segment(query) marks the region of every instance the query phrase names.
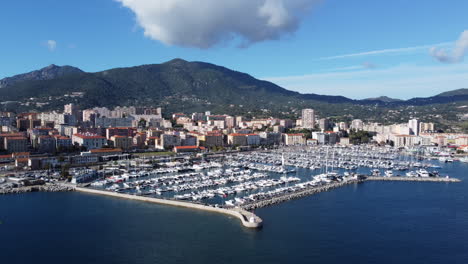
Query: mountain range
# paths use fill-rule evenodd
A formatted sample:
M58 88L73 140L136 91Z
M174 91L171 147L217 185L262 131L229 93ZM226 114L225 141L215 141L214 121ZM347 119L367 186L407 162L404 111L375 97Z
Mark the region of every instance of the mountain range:
M356 100L340 96L335 96L312 94L303 94L285 89L271 82L256 79L248 74L231 70L221 66L203 62L190 62L180 59L175 59L164 63L112 69L93 73L86 72L71 66L61 66L51 65L39 70L6 78L0 80L0 101L8 101L23 102L29 98L44 102L49 97L48 101L44 105L44 109L56 107L55 103L49 99L55 97L57 102L64 103L69 99L62 96L75 92L80 92L85 94L77 103L84 107L104 106L109 107L121 105L161 105L174 111L206 109L218 109L229 106L246 110L278 108L279 104L293 109L295 105L304 107L308 106L319 107L328 104L367 105L380 105L386 107L417 105L443 104L462 101L468 101L468 89L460 89L425 98L415 98L407 100L393 99L385 96L360 100Z

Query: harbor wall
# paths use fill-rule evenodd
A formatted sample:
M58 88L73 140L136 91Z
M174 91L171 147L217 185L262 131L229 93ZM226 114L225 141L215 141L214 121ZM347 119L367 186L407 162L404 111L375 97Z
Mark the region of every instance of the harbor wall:
M258 228L262 226L262 219L254 214L239 208L232 209L228 209L212 207L204 205L186 202L170 200L148 197L125 194L100 190L92 189L88 188L76 187L75 190L81 192L102 195L133 200L173 206L188 208L211 212L218 213L235 217L239 219L245 227L252 228ZM248 221L252 216L255 220L254 222Z

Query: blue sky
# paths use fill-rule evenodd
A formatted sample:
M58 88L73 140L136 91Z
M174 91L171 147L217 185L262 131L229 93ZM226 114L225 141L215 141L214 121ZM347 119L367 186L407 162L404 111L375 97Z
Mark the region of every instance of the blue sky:
M468 88L468 63L463 60L466 50L463 32L468 29L466 15L468 0L441 1L437 0L387 1L355 0L351 1L329 0L228 0L224 1L202 0L118 0L68 0L16 0L0 2L0 35L0 78L41 68L53 63L59 65L73 65L91 73L111 68L163 62L177 57L192 61L206 61L251 74L258 78L270 80L286 88L306 93L342 95L354 98L364 98L384 95L400 98L435 95L440 92L460 88ZM269 18L268 27L263 24L265 16Z

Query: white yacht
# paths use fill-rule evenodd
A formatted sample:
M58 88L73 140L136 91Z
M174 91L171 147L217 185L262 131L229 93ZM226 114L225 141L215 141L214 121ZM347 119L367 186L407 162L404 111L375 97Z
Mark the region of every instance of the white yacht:
M393 177L393 171L392 170L388 170L386 171L385 172L385 176L388 177Z
M428 171L424 169L421 169L417 171L418 176L421 177L429 177L430 175Z

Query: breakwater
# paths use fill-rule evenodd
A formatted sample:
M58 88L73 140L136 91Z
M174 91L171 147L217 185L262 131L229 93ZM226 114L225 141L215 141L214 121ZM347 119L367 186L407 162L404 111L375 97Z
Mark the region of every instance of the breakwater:
M133 200L153 203L157 204L174 206L187 208L194 209L211 212L218 213L235 217L239 219L245 227L252 228L257 228L261 227L263 222L261 218L252 213L240 208L227 209L225 208L219 208L205 205L186 202L171 200L140 196L106 191L87 188L77 187L74 189L81 192L102 195Z
M456 178L435 177L390 177L374 176L370 176L365 179L368 181L396 181L417 182L461 182L461 180Z
M73 187L65 185L59 184L48 184L44 185L39 185L29 186L14 188L6 188L0 189L0 195L5 194L16 194L34 192L64 192L73 191L74 189Z
M252 210L273 205L291 200L297 199L308 196L327 191L347 185L351 184L362 183L364 180L350 180L345 182L333 183L316 187L312 187L307 189L291 193L287 193L280 195L271 197L267 199L257 201L250 203L243 204L241 207L245 210Z

